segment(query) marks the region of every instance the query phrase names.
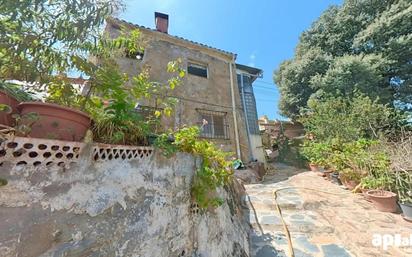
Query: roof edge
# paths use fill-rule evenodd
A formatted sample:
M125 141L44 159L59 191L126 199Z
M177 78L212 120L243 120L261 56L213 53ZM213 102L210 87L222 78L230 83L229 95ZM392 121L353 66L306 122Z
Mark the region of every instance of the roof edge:
M106 20L107 23L112 24L119 25L118 23L126 24L126 25L134 27L138 29L142 29L147 30L153 33L159 33L159 35L168 37L188 43L198 47L200 47L220 53L233 58L233 60L236 60L237 56L237 54L217 48L204 44L193 41L182 37L176 36L169 34L162 33L154 29L143 26L126 21L125 20L114 17L108 17Z

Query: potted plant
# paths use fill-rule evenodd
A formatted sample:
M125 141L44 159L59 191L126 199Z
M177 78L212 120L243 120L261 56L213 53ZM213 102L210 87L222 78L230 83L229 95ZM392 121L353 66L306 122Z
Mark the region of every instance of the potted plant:
M28 93L22 90L19 85L3 81L0 81L0 103L3 107L0 113L0 123L9 127L13 127L15 125L15 121L12 115L18 113L17 107L20 102L24 101L28 101L32 99L32 96Z
M376 164L381 164L377 159L377 157L374 157L375 153L370 149L371 141L360 139L361 140L350 142L342 143L331 155L330 162L333 167L340 172L340 179L342 183L346 188L350 190L354 190L360 183L362 178L367 176L371 174L371 172L375 173L385 169L386 166L382 165L380 166Z
M399 198L399 204L402 210L404 218L408 220L412 221L412 171L404 171L402 172L397 172L396 175L396 188Z
M59 76L47 85L46 94L47 92L46 102L35 101L27 102L23 102L18 105L18 108L22 117L29 113L38 113L38 120L31 125L31 129L27 136L38 138L44 138L69 141L82 141L91 124L91 120L87 113L78 110L82 101L85 101L84 97L77 91L67 78ZM23 119L23 124L31 121Z
M359 183L361 178L361 174L358 172L349 168L345 168L339 173L339 177L342 183L348 190L352 190L356 188L356 187Z
M371 201L368 194L366 193L370 190L389 190L393 184L393 178L388 174L380 172L376 172L375 174L371 174L367 176L362 178L360 184L360 189L362 193L366 200Z
M19 104L18 108L23 116L29 113L37 113L39 118L35 123L31 125L31 130L27 136L38 138L44 138L61 140L72 141L81 141L85 135L90 126L91 120L88 115L80 111L70 108L55 104L39 102L24 102Z
M304 157L309 161L309 167L311 171L317 172L321 172L321 171L320 167L325 164L325 157L324 144L319 142L310 141L306 141L303 145L301 152Z
M384 212L397 212L398 208L397 203L397 194L389 191L383 190L368 190L366 193L368 197L368 198L374 205L377 210Z

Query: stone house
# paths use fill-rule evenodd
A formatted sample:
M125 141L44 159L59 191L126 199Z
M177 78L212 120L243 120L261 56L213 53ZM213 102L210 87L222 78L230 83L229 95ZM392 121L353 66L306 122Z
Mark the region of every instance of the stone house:
M213 141L224 150L232 152L244 161L255 160L263 161L263 149L258 148L258 139L254 138L252 145L247 128L247 124L239 86L237 72L248 73L262 73L257 69L248 70L246 66L235 65L236 54L191 41L186 39L168 34L169 16L161 13L155 13L156 29L147 28L114 18L108 19L105 32L111 37L116 37L120 35L122 29L130 30L139 29L145 52L134 58L122 57L117 60L121 70L130 74L137 74L140 67L149 67L151 80L165 83L170 76L166 69L168 63L179 58L183 61L182 65L187 71L182 84L173 91L173 96L179 100L171 117L163 119L162 123L167 128L177 128L183 126L201 125L204 119L209 123L202 128L202 136ZM153 103L145 102L141 105L154 107ZM253 124L248 126L257 126L257 115ZM257 109L253 100L254 109Z

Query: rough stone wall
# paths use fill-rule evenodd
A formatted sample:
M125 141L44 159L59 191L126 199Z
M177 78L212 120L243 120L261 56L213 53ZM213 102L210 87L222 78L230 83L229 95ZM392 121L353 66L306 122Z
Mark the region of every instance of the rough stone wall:
M242 221L236 192L239 188L233 184L220 192L226 203L213 212L200 213L192 204L190 190L193 175L199 164L198 160L187 154L178 154L175 158L167 159L156 153L151 158L136 160L115 160L98 162L83 160L70 169L25 167L21 166L14 167L4 162L0 168L0 177L7 180L8 184L0 187L0 257L61 256L115 256L158 257L198 256L207 257L246 257L248 252L247 229Z
M226 151L236 152L234 122L232 109L232 105L229 63L232 61L232 56L228 54L224 54L217 51L195 45L182 40L177 39L167 34L141 28L140 30L143 43L145 47L144 57L141 61L128 58L120 58L117 60L121 70L132 75L137 75L142 66L150 68L151 79L165 84L170 77L166 70L168 62L181 58L183 62L182 65L186 69L188 62L200 63L208 66L208 78L199 77L188 73L183 80L183 85L174 90L173 95L183 98L189 99L195 101L180 100L176 108L173 118L162 121L169 128L179 127L183 125L199 125L201 122L201 117L197 109L222 112L226 112L226 121L229 126L229 140L212 140ZM249 153L244 114L237 85L236 67L233 67L233 82L237 112L237 119L242 158L245 162L249 160ZM112 37L116 37L121 34L117 26L111 26L110 22L106 28L106 32ZM128 29L135 29L135 27L125 24ZM145 103L153 107L155 103Z
M304 136L305 132L303 125L299 123L282 122L283 124L279 122L271 122L267 123L262 123L260 126L263 131L264 129L264 134L267 134L270 138L274 139L277 138L281 130L281 124L283 127L283 132L286 137L290 139L297 137Z

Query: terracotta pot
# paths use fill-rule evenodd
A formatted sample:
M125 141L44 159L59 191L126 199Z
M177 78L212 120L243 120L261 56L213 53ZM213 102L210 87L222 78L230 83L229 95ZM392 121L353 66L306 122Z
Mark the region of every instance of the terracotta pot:
M23 102L18 107L22 115L32 112L39 114L39 120L34 123L28 136L38 138L43 138L70 141L81 141L85 135L90 126L91 120L88 115L82 112L55 104L36 102Z
M19 103L20 102L13 97L2 91L0 91L0 104L5 104L11 107L12 108L12 112L9 114L4 112L0 112L0 124L1 124L12 127L15 125L15 122L13 118L12 119L12 114L17 113L18 111L17 107Z
M387 191L381 190L370 190L366 192L366 193L369 198L374 205L377 210L384 212L397 212L398 208L397 203L397 196L395 193Z
M309 167L311 171L317 172L321 171L319 169L319 166L315 164L311 163L309 163Z
M356 186L360 183L355 182L357 181L349 180L344 178L340 178L342 183L348 190L352 190L356 188Z

